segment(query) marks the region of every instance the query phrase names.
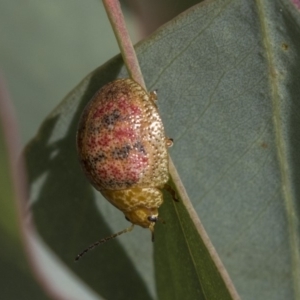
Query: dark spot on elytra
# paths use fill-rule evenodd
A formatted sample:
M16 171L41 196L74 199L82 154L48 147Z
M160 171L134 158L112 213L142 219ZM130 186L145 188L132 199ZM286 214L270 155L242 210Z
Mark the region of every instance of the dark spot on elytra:
M112 152L112 154L113 158L118 159L126 159L128 156L131 149L132 148L128 145L125 145L127 146L124 146L120 148L115 148Z
M96 175L93 162L90 161L90 159L82 159L81 162L83 169L87 175L90 179L90 180L94 182L95 181L94 179Z
M133 181L125 181L123 184L128 188L132 186L135 182Z
M111 85L109 89L108 87L105 91L106 98L112 100L115 98L118 93L117 88L115 86Z
M119 110L115 109L111 114L105 115L103 117L102 121L104 125L104 126L108 127L115 124L118 120L120 118L121 114Z
M95 170L95 165L96 163L104 161L107 157L102 153L99 154L95 156L90 156L87 158L81 160L81 165L82 163L83 168L89 172L91 172L94 168Z
M88 159L81 159L80 161L82 165L85 170L89 170L90 168L90 163Z
M117 181L113 179L110 179L105 181L104 186L109 187L111 189L121 189L133 187L131 186L136 182L130 181Z
M136 142L133 146L137 151L143 153L145 155L146 155L146 151L143 145L139 140L138 142Z
M104 153L100 153L96 156L94 156L90 158L93 163L99 162L103 161L107 158Z
M101 126L97 126L93 123L90 123L88 127L87 132L88 135L92 135L97 132L99 132L99 131L101 128Z

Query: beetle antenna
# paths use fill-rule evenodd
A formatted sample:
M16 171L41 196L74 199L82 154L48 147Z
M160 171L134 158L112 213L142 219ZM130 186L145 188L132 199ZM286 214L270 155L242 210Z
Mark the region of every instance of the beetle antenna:
M151 231L151 241L154 242L154 231Z
M95 243L91 245L76 256L75 261L77 261L84 255L89 251L93 249L99 245L100 245L110 240L115 238L124 233L130 232L134 228L134 224L131 225L131 226L125 229L110 236L104 238L100 240L95 242Z

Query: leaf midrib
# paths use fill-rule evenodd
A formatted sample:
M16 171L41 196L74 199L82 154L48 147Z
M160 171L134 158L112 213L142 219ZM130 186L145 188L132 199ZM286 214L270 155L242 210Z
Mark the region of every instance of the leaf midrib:
M295 297L296 299L300 299L300 258L299 253L297 250L297 245L299 245L299 240L297 232L297 221L294 213L295 209L289 177L290 170L287 157L287 150L284 144L284 140L283 129L281 125L280 102L279 84L277 80L274 54L272 50L272 45L269 36L269 29L266 20L265 8L262 0L256 0L259 21L260 21L262 35L264 39L263 43L266 51L266 56L269 69L271 92L273 111L273 119L275 135L275 139L277 148L277 157L278 157L280 173L282 182L282 193L285 204L287 216L288 228L291 251L291 261L293 281Z

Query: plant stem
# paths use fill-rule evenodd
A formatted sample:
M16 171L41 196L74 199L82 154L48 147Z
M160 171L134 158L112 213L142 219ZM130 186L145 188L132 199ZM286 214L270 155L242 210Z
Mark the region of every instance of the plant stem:
M130 77L139 84L145 89L146 89L145 83L141 71L136 54L129 35L122 12L119 0L103 0L103 3L118 43L123 59L128 71Z

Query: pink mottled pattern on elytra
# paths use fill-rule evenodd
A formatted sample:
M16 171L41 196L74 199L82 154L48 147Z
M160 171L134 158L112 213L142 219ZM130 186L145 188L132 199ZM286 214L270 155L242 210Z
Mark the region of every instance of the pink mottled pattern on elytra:
M91 146L90 151L95 152L101 151L106 153L114 150L112 149L121 149L127 146L132 148L134 144L138 142L139 131L136 127L142 117L140 108L134 105L129 97L119 96L115 95L111 102L107 103L97 110L97 112L93 116L95 126L91 127L93 134L89 137L88 146ZM105 163L98 163L96 167L96 171L103 182L105 182L109 178L110 182L127 182L131 184L137 182L141 173L147 165L148 159L145 154L131 149L129 153L127 153L125 148L123 155L126 158L119 159L111 155L106 155L106 159ZM117 120L111 120L111 124L105 124L105 118L115 115L117 116Z
M106 102L108 103L104 103L103 106L100 107L96 109L96 110L93 114L92 118L94 119L103 117L104 114L108 114L106 113L111 110L111 109L114 105L114 103L112 102Z
M108 84L98 91L86 108L82 116L77 137L79 155L86 174L94 186L99 190L109 189L114 190L125 189L136 186L163 185L168 179L168 166L164 132L162 123L155 105L144 90L132 80L126 79L113 82Z
M155 102L156 98L154 93L149 94L138 84L131 79L120 79L109 83L98 91L85 108L81 117L77 134L77 149L82 167L91 183L100 191L105 198L124 213L128 221L149 229L153 234L155 222L158 216L158 209L164 200L161 190L167 182L169 177L168 170L168 158L167 147L168 141L165 136L163 125Z
M131 104L124 96L120 96L120 98L118 99L110 99L114 101L104 103L102 107L97 108L95 112L92 117L94 119L101 118L106 115L113 112L117 107L120 111L121 111L123 116L128 115L138 115L142 114L140 108L135 105Z
M104 165L100 165L98 168L98 172L99 176L105 180L106 178L110 178L117 182L125 182L134 183L138 182L140 174L147 165L148 158L144 158L144 162L143 159L136 156L136 158L130 157L132 158L128 158L127 163L126 161L127 166L116 164L114 161L105 163ZM132 165L136 166L133 169Z
M131 141L134 141L135 137L136 139L136 134L135 129L131 127L129 128L116 128L114 134L117 140L121 140L125 139L125 140L127 139Z

